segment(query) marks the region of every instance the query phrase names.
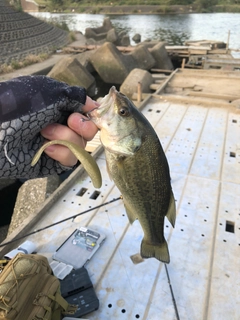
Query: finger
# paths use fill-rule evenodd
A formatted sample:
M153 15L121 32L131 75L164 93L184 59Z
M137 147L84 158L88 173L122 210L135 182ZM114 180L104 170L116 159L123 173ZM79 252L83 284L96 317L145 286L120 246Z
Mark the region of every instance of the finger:
M48 140L64 140L72 142L78 145L84 149L86 145L86 141L80 136L75 132L66 126L60 124L54 123L56 124L51 124L44 128L41 132L42 136ZM76 164L77 163L77 159L67 147L60 145L52 145L45 149L45 153L49 156L55 160L60 162L62 165L67 166L72 166Z
M74 166L77 162L77 158L74 155L67 147L60 145L52 145L48 147L43 151L48 155L48 156L57 161L61 163L63 166L70 167Z
M97 126L91 121L86 117L78 113L74 113L70 115L68 119L68 126L73 130L79 135L80 135L87 141L89 141L93 139L93 138L96 134L98 130Z
M85 113L92 110L93 109L99 106L100 104L96 101L92 100L89 96L87 96L85 104L82 109L83 112Z

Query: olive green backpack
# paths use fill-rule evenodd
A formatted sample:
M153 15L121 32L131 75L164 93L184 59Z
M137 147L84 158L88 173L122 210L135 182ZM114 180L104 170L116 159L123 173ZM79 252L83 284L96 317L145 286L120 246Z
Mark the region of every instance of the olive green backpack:
M0 278L0 320L61 320L64 314L72 315L75 313L77 306L69 305L67 301L61 296L60 289L60 282L53 274L46 257L36 254L18 254L1 269Z

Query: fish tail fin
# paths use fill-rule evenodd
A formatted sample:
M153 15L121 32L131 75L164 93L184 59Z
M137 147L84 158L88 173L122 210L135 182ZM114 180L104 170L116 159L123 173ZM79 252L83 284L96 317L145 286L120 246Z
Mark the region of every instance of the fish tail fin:
M168 219L172 226L173 227L175 226L176 214L176 208L174 196L172 190L171 193L169 205L168 211L166 215Z
M156 245L150 243L143 239L141 245L141 255L143 258L147 258L154 257L160 261L165 262L163 263L168 263L170 262L170 258L169 254L168 247L166 240L164 238L164 242L160 243Z

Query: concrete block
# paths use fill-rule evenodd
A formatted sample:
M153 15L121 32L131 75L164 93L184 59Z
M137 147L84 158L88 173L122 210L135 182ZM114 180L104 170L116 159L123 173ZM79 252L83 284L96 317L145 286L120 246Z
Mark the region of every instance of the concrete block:
M138 33L136 33L132 38L132 40L136 43L140 43L141 41L141 35Z
M132 69L135 63L132 57L127 55L123 55L116 47L115 45L109 42L106 42L99 48L96 51L90 58L90 60L95 69L101 78L105 83L118 84L122 84L122 83L128 75Z
M94 39L95 41L99 41L105 39L107 34L107 32L99 33L99 34L95 32L92 28L86 28L85 31L85 37L89 39Z
M145 93L151 93L150 86L154 81L153 77L152 76L148 71L136 68L134 69L133 69L120 87L120 92L121 92L131 99L133 94L137 92L138 82L141 82L142 86L142 92Z
M108 31L113 28L112 22L111 21L109 17L108 17L104 18L104 19L102 27L104 30Z
M21 225L21 224L28 216L36 211L44 202L50 195L52 193L57 189L60 184L60 179L58 175L53 175L48 177L29 180L27 181L20 187L15 204L14 210L9 228L8 233L9 234Z
M130 44L130 40L129 35L123 35L120 40L120 45L123 46L129 46Z
M171 60L166 49L165 48L165 44L164 42L160 42L151 48L149 50L156 62L154 66L154 68L169 70L173 70L173 65Z
M155 60L147 48L143 45L140 45L135 48L135 49L130 55L133 57L136 62L136 67L139 68L146 70L148 70L152 68L155 64L156 62Z
M53 68L48 74L48 76L60 81L66 82L68 84L72 86L76 85L77 86L81 86L85 88L86 88L87 92L88 95L93 96L95 95L96 84L95 79L81 63L74 57L68 57L61 59Z
M113 43L117 42L118 38L118 36L116 31L113 27L113 29L109 30L107 34L106 39L107 42L111 42Z
M93 66L90 61L90 56L97 50L89 50L84 52L83 52L75 55L75 58L79 61L81 65L87 69L89 73L91 73L95 71L94 67Z
M86 28L85 31L85 37L87 38L91 38L97 41L104 39L107 37L107 34L109 30L113 29L113 27L111 21L109 17L106 17L103 22L103 25L99 27L95 28Z

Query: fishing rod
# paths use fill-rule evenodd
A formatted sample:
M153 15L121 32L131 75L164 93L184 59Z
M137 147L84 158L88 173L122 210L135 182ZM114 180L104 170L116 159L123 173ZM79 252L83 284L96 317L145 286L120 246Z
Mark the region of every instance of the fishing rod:
M72 219L73 220L77 217L84 214L99 208L106 205L110 204L123 198L122 197L122 196L119 197L114 199L89 209L74 215L46 226L33 231L27 234L9 241L2 244L0 244L0 248L12 243L16 242L16 241L20 240L29 236L40 232L50 228L54 226L62 223Z
M180 316L179 315L177 306L176 301L174 295L173 289L171 283L170 277L168 271L167 265L165 264L164 264L167 276L169 286L172 298L173 303L176 316L176 319L179 320L180 320Z
M33 231L20 237L14 239L10 241L0 244L0 248L18 241L29 236L40 232L45 230L62 223L72 219L73 220L77 217L84 214L92 211L96 209L100 208L104 206L115 202L122 199L122 196L119 196L119 197L94 207L79 213L51 224ZM177 320L181 320L180 319L177 306L172 287L170 278L166 264L164 264L167 276L168 282L170 289L171 294Z

